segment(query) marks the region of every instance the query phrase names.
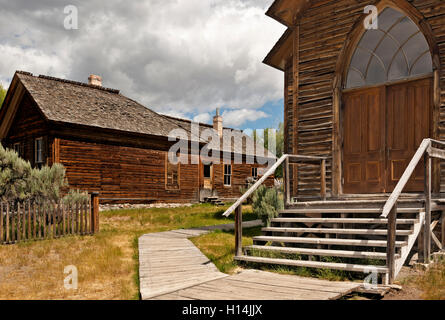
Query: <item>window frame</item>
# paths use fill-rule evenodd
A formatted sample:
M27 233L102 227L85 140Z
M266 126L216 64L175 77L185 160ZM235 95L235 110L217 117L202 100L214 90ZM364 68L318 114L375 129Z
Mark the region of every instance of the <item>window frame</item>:
M23 158L24 155L23 144L22 142L17 142L13 144L13 149L19 156L19 157Z
M396 19L387 25L376 30L366 30L361 36L351 54L350 60L345 75L345 82L343 86L343 90L351 90L372 87L389 84L396 83L400 81L409 81L433 75L434 69L434 64L427 38L417 24L407 14L389 6L380 11L379 18L388 10L392 10ZM407 22L410 27L415 27L406 39L404 38L399 39L396 32L398 28ZM421 52L415 52L417 56L413 56L414 51L410 50L410 41L420 35L424 41L418 45L425 49ZM375 45L371 49L366 46L362 46L362 42L365 37L374 32L379 32ZM372 77L371 64L375 62L384 71L377 74L384 74L384 78L380 81L374 81ZM397 57L403 58L403 67L406 67L406 74L397 76L393 74L397 67ZM425 62L425 58L429 55L428 68L431 61L431 69L426 70L415 70L420 64ZM382 54L386 47L391 53L387 62ZM384 47L385 41L389 41L396 50L390 50L390 46ZM366 60L355 58L361 55L367 56ZM354 61L359 61L363 61L360 66L354 65ZM389 12L387 15L393 13ZM410 58L415 57L415 59Z
M259 178L258 177L258 167L252 167L251 170L251 177L255 179Z
M232 164L223 164L223 179L224 187L232 187L232 182L233 168ZM229 184L226 183L226 177L228 178L229 182ZM229 170L226 170L226 168L230 168L230 172L231 173L227 173Z
M43 137L39 137L34 139L34 160L35 164L43 164L44 162L44 142L44 138ZM40 161L38 158L38 153L39 151L38 146L38 142L40 142Z
M170 164L169 161L168 153L166 153L165 162L165 190L172 191L180 191L181 189L180 176L180 170L181 166L179 165L182 163L178 162L177 164ZM173 167L171 166L176 166L177 184L177 188L172 186L173 183L169 185L169 169ZM174 176L171 178L174 179ZM172 182L174 182L173 179Z

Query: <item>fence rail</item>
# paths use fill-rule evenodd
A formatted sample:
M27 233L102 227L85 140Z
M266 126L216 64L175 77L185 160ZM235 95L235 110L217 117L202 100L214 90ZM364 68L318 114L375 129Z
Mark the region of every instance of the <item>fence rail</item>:
M12 244L25 241L30 241L60 238L70 235L88 235L96 233L99 229L98 208L98 199L97 194L92 194L90 198L73 205L65 204L62 202L57 203L48 201L42 203L28 202L15 203L5 202L0 202L0 244Z

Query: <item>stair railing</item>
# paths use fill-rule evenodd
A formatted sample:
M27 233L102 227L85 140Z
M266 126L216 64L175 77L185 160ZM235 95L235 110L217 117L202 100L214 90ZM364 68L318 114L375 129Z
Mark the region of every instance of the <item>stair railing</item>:
M389 271L387 281L391 284L395 279L396 275L396 266L395 253L397 218L397 203L402 193L412 176L416 168L423 158L425 171L424 178L425 186L424 190L425 196L425 213L424 240L423 246L421 246L423 253L423 258L428 262L431 255L431 242L432 232L430 227L431 223L431 203L432 185L431 180L432 172L432 158L436 158L445 160L445 150L440 149L433 147L433 144L439 145L445 148L445 143L431 139L424 139L408 165L402 176L384 206L381 218L388 218L387 249L387 266Z
M321 183L320 194L322 199L326 199L326 158L324 157L305 156L297 155L288 155L286 154L281 157L273 166L269 168L263 176L251 187L230 207L224 212L223 216L227 217L235 211L235 248L236 256L242 256L242 205L266 180L275 173L279 166L285 163L284 171L285 185L285 204L290 205L290 172L289 167L290 163L309 163L320 164L320 185Z

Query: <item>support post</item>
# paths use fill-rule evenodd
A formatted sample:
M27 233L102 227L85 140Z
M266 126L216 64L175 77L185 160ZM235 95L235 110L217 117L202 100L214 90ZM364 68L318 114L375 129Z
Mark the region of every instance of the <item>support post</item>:
M395 262L395 248L396 236L397 214L397 208L395 204L388 216L388 223L387 246L387 260L388 276L388 280L389 284L393 283L395 279L395 271L396 267Z
M91 195L91 222L91 233L95 233L99 232L99 193L97 192L92 192Z
M237 256L241 256L243 255L242 248L242 205L240 205L236 208L235 215L235 255Z
M426 153L424 158L425 164L425 214L424 241L424 257L425 263L429 263L431 255L431 208L431 178L432 164L431 157Z
M443 250L445 251L445 209L441 214L441 241Z
M285 161L285 176L285 205L291 204L290 203L290 173L289 156Z
M326 200L326 160L324 159L322 160L321 161L321 173L320 177L321 181L321 196L322 200Z

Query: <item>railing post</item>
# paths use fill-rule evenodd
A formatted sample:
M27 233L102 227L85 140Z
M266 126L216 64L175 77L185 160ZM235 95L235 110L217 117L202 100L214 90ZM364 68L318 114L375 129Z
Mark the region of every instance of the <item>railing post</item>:
M395 253L396 249L395 245L396 239L397 212L397 207L395 204L388 215L388 223L387 246L387 257L388 279L388 284L392 284L394 282L396 265L395 264Z
M432 166L431 157L426 153L424 157L425 165L425 215L424 238L424 257L425 263L429 263L431 254L431 195L431 164Z
M291 204L290 203L290 172L289 157L287 157L285 161L285 183L285 205Z
M326 160L324 159L322 160L321 161L321 173L320 177L321 181L321 196L322 200L326 200Z
M235 215L235 255L237 256L241 256L243 255L242 248L242 204L236 208Z
M441 212L441 241L443 250L445 250L445 210Z
M99 193L97 192L92 192L91 195L91 203L90 201L91 209L90 207L91 213L91 233L95 233L99 232Z

